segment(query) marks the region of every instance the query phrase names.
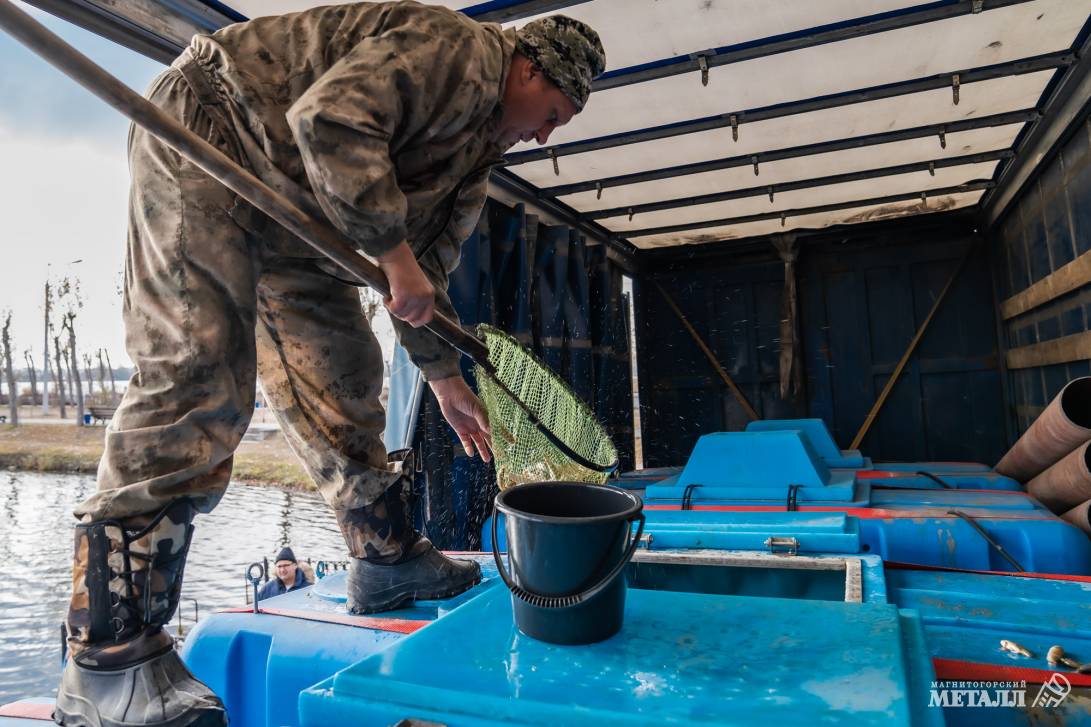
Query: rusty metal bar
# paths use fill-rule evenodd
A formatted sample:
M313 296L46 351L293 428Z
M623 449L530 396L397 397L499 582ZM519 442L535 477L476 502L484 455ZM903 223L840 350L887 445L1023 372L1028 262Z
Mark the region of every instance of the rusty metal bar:
M1027 485L1028 492L1055 513L1064 513L1091 499L1091 441L1085 441L1081 446L1032 479Z
M1024 483L1034 478L1091 438L1091 377L1081 377L1070 382L1057 394L1049 405L994 468L998 473ZM1071 503L1070 507L1076 505L1078 501Z
M1089 535L1091 535L1091 500L1088 500L1062 514L1063 519L1079 528Z

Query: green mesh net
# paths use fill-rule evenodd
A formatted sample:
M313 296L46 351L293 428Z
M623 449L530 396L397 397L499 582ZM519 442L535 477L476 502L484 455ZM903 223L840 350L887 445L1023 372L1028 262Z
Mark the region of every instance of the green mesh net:
M476 330L489 350L489 362L495 369L494 376L512 392L564 446L597 468L592 469L574 459L545 435L531 421L526 412L479 366L476 370L479 395L488 413L498 483L501 489L528 482L569 481L604 483L617 463L617 452L615 446L590 409L568 386L541 361L512 337L492 326L482 325Z

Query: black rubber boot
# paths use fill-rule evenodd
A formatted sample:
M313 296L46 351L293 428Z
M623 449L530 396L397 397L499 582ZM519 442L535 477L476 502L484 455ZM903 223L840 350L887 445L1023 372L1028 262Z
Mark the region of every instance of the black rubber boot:
M76 527L72 599L66 623L70 656L65 666L52 717L58 724L97 727L130 727L143 724L161 727L209 727L227 724L222 702L187 670L173 647L173 639L162 629L176 609L180 595L183 567L192 535L193 506L187 499L172 503L152 517L82 523Z
M365 507L335 512L351 556L347 584L347 606L350 613L365 614L391 610L413 600L426 600L451 597L467 590L480 581L481 571L476 562L450 559L435 549L431 542L413 529L411 500L413 463L410 450L391 454L391 462L400 461L403 476L374 502Z
M407 560L397 563L389 564L356 558L351 558L347 582L347 605L350 613L367 614L391 610L414 600L428 600L452 597L464 592L479 582L481 578L480 568L476 562L449 558L436 549L427 538L421 537L411 550Z

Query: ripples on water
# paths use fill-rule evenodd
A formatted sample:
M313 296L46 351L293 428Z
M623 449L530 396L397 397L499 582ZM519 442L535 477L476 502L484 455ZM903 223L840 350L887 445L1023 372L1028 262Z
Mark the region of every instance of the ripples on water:
M10 472L0 475L0 705L20 698L53 696L60 673L60 628L70 596L73 507L94 491L94 477ZM332 513L317 494L234 484L213 513L196 517L196 529L184 577L181 608L186 631L193 625L193 599L197 600L202 619L214 610L246 604L244 570L251 562L274 558L280 547L290 543L298 558L344 560L346 549Z

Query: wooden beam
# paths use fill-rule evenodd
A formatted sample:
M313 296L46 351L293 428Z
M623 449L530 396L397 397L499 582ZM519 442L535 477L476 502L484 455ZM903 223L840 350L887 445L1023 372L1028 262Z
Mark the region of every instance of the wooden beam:
M905 350L894 371L888 379L883 389L865 419L849 447L850 451L858 449L894 387L943 302L948 292L955 283L970 257L976 245L976 241L970 243L962 257L933 304L929 312Z
M1008 369L1024 369L1086 360L1091 359L1091 331L1084 332L1018 348L1009 350L1006 357Z
M685 316L672 298L658 282L652 281L660 294L709 361L712 366L727 386L750 421L756 421L761 419L738 386L720 363L714 353L704 341Z
M1004 320L1008 320L1049 302L1064 294L1091 283L1091 251L1085 253L1018 293L1001 302L1001 314Z

